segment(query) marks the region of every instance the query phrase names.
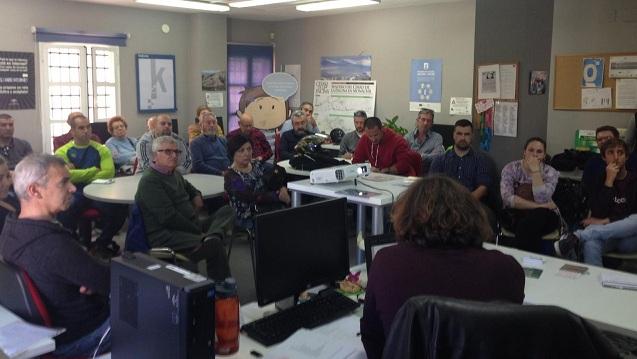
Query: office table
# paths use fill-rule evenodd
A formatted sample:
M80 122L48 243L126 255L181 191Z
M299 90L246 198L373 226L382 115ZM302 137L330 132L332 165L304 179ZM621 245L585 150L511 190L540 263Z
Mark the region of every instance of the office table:
M329 198L339 198L346 197L348 202L357 205L357 232L362 232L365 228L365 214L364 207L372 207L372 235L383 234L383 219L384 207L392 205L398 196L412 183L419 178L415 177L407 177L376 173L372 173L369 177L362 177L355 182L351 181L329 184L312 184L307 180L294 181L287 184L291 194L292 207L301 206L301 194L307 194L320 197ZM348 194L339 191L351 190L352 192ZM374 192L371 196L368 192Z
M51 338L47 338L38 341L38 342L33 344L24 352L17 357L21 358L29 358L38 356L55 350L55 341ZM18 321L24 321L13 313L4 307L0 305L0 327ZM6 358L3 352L0 349L0 358Z
M637 311L635 307L637 300L637 291L602 287L599 278L602 273L628 276L637 279L637 275L565 260L563 259L526 252L513 248L485 243L485 247L489 249L495 249L512 256L523 266L523 258L527 256L541 258L544 262L541 268L543 271L540 277L536 279L525 277L525 304L540 304L561 306L593 322L598 328L637 338ZM566 278L558 275L558 270L565 264L570 264L588 267L588 273L574 279Z
M98 201L110 203L123 204L133 204L141 174L131 176L115 177L113 183L107 184L90 184L84 187L84 195L88 198ZM224 194L224 178L221 176L202 174L187 174L183 177L202 193L202 197L206 199Z

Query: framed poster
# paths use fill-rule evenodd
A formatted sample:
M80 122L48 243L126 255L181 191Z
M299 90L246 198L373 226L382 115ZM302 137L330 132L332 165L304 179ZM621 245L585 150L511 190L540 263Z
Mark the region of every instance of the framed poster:
M16 52L0 51L0 109L7 110L35 109L35 87L34 64L34 54L31 52Z
M138 112L173 112L177 111L176 102L175 61L175 55L136 54L136 70L137 104Z

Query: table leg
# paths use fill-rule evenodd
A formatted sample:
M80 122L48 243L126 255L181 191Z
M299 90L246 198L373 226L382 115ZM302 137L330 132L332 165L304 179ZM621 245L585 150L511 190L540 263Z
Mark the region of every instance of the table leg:
M366 207L362 204L357 204L356 225L356 235L357 241L359 234L365 235L365 221ZM357 254L357 264L363 263L364 257L364 245L361 249L357 242L356 248L358 249Z
M291 199L291 207L297 207L301 205L301 193L297 191L291 191L292 196Z
M379 235L384 233L384 218L383 220L384 208L381 206L375 206L373 207L372 208L372 235Z

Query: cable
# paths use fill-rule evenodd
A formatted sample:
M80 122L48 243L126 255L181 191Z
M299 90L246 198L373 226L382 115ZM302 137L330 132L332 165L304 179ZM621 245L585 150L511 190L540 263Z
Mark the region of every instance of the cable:
M388 193L391 195L391 204L395 203L394 202L394 195L392 191L376 187L371 185L367 183L361 179L359 179L358 182L367 187L380 191ZM356 184L356 179L355 181L355 186Z
M92 358L95 359L101 345L103 341L106 337L110 331L111 329L110 325L102 336L98 344L98 345L95 350Z

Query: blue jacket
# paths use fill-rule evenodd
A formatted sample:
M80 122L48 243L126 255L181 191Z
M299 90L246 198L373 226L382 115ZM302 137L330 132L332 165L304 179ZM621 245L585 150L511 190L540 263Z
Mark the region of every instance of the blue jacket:
M221 175L229 167L230 163L227 153L226 139L218 136L211 137L209 136L203 135L196 138L191 142L190 147L193 164L192 172L216 175Z

